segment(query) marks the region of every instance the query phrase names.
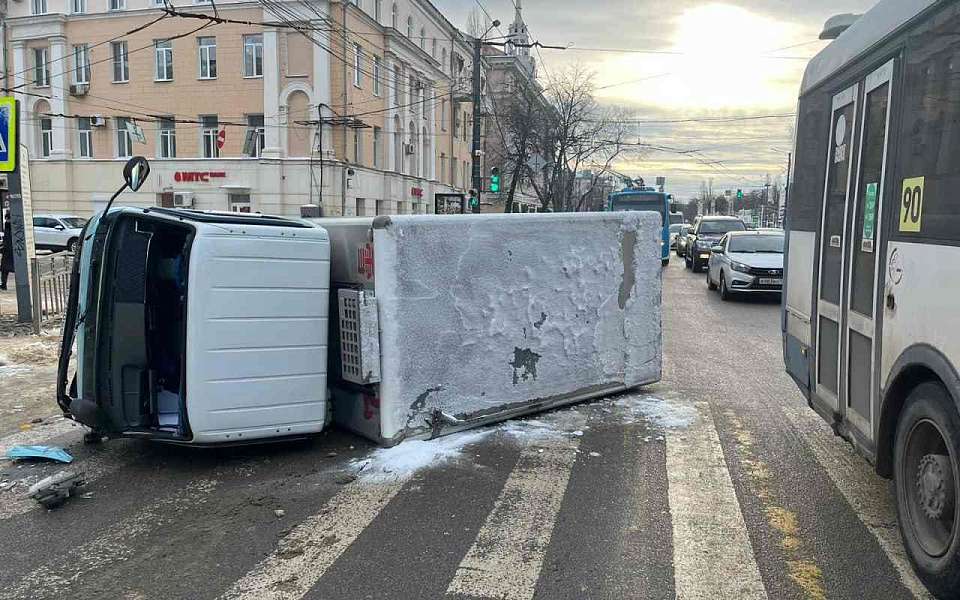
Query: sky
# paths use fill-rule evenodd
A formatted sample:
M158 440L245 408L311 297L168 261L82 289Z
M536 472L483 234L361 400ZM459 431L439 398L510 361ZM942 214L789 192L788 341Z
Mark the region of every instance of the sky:
M827 44L817 39L826 18L839 13L862 13L875 4L875 0L570 0L522 0L523 16L533 39L548 45L569 46L566 50L540 50L540 79L545 85L552 74L578 63L593 72L598 100L627 108L636 116L631 141L658 146L661 150L632 151L619 159L613 168L628 175L639 175L651 183L656 176L667 177L667 189L682 201L699 193L703 183L711 184L715 194L730 189L751 190L763 185L766 177L784 179L788 153L793 147L794 116L797 95L806 62ZM469 14L482 5L493 18L501 20L503 32L514 17L514 0L433 0L454 24L464 28ZM732 117L765 117L746 120L717 120Z

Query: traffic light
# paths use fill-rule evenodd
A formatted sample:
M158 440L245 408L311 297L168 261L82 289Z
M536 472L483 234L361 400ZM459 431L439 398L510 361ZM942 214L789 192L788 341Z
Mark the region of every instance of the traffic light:
M742 200L743 198L743 193L742 189L738 189L737 192L737 198L738 200Z
M491 193L500 193L500 169L497 167L493 167L491 171L489 189Z
M475 189L471 189L468 191L469 199L469 205L472 213L479 213L480 202L478 193Z

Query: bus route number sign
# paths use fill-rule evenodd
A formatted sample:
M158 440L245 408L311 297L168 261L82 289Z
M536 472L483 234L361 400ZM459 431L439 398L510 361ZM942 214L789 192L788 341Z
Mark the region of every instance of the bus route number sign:
M903 179L899 225L899 231L904 232L912 232L917 233L921 231L924 194L924 177L916 177Z

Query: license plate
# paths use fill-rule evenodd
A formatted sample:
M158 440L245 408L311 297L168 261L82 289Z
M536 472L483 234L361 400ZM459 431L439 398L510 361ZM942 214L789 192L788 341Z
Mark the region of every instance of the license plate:
M759 278L759 285L782 285L782 278Z

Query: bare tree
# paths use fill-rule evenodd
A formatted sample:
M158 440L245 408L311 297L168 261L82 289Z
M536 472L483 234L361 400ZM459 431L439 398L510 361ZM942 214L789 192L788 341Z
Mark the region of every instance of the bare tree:
M480 38L488 29L492 25L492 21L475 6L468 15L465 23L464 32L474 38Z
M499 144L495 146L496 154L489 157L492 163L501 165L508 184L506 199L504 205L504 212L512 212L516 195L519 189L523 189L523 182L538 177L531 164L536 154L538 133L544 124L543 116L546 105L540 89L534 81L519 80L515 89L503 94L491 94L490 97L495 115L493 134L499 137Z
M599 180L625 148L626 129L622 109L599 106L594 96L593 73L579 64L555 74L550 80L546 95L552 109L545 112L537 128L535 143L536 151L546 158L547 166L541 182L532 176L530 180L544 209L556 211L571 211L583 209L585 199ZM575 194L575 173L589 165L597 170L585 189Z

